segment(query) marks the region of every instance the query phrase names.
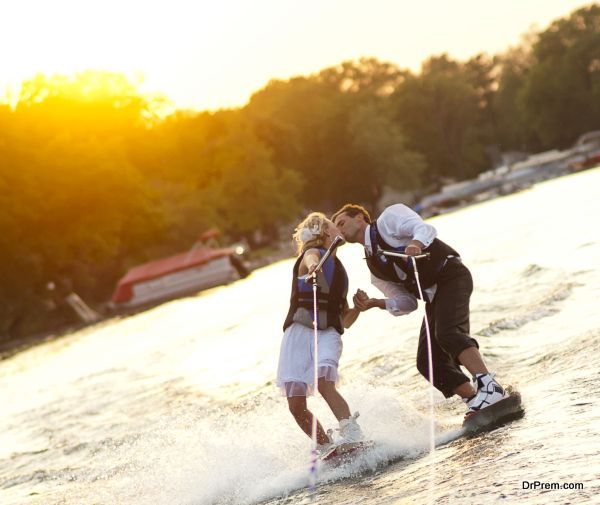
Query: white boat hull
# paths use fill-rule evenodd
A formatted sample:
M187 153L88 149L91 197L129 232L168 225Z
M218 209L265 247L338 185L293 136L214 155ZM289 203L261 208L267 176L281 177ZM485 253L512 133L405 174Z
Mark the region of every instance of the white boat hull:
M239 278L237 271L232 265L228 255L213 260L203 265L192 267L149 280L138 282L132 286L133 295L131 299L125 302L118 303L117 306L127 308L140 306L175 297L197 291L224 284Z

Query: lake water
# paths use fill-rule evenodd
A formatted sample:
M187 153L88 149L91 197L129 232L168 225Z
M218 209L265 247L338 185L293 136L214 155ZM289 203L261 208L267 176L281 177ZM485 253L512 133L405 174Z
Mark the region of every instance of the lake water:
M600 503L600 198L600 168L539 184L527 191L490 201L430 220L442 238L458 250L475 277L471 327L488 364L503 385L514 385L523 395L526 416L492 432L472 438L459 437L464 406L458 398L447 400L435 392L437 451L429 455L429 389L414 365L422 309L398 319L380 310L367 311L344 336L340 388L369 438L376 440L377 448L346 468L319 470L318 504L459 503L463 504L528 503L539 504ZM196 296L167 303L135 316L108 321L31 349L0 363L0 504L192 504L308 503L309 439L298 429L274 383L282 326L288 304L292 259L255 271L249 278ZM345 245L338 251L349 272L352 293L359 286L376 297L358 245ZM326 427L334 427L334 418L320 397L308 400ZM582 485L582 489L530 489L534 482Z

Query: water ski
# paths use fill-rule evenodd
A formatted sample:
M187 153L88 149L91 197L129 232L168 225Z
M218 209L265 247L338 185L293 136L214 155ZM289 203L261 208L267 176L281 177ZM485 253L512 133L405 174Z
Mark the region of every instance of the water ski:
M509 396L502 400L471 415L464 420L463 425L465 433L469 434L492 429L506 422L522 417L524 411L521 404L521 396L519 392L515 391L509 391Z
M335 446L320 457L321 460L329 464L338 465L348 462L361 452L369 448L373 447L374 443L373 441L362 441L356 442L342 443Z

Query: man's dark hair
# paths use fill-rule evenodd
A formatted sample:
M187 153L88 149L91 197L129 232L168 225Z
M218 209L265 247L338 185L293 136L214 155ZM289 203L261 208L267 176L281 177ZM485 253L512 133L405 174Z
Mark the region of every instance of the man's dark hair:
M331 221L335 222L335 220L340 214L345 214L352 218L358 215L358 214L362 214L366 222L370 224L371 220L369 212L363 207L359 205L355 204L346 204L340 209L331 216Z

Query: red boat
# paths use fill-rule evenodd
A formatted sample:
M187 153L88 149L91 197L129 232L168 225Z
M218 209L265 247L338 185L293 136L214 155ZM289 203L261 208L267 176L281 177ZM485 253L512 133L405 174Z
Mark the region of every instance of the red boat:
M228 283L248 275L248 271L235 248L216 248L209 245L210 241L214 240L217 232L211 230L202 235L199 240L189 251L143 264L130 269L123 278L119 281L111 300L110 307L117 310L136 308L157 303L161 301L191 294L212 287Z

